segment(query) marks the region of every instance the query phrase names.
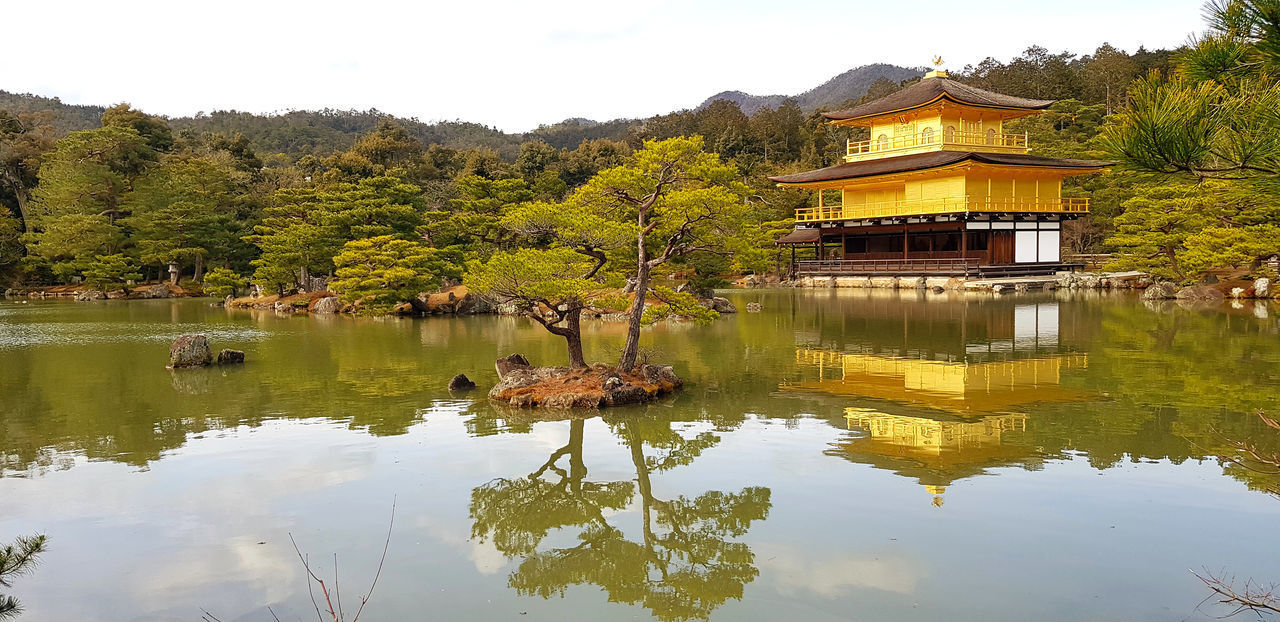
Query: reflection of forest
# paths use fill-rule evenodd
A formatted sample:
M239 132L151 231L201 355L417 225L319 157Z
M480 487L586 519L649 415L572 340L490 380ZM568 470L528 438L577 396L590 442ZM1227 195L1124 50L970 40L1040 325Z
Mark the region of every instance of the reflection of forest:
M932 296L875 290L753 291L735 294L738 303L761 300L766 311L727 317L707 327L676 325L650 328L645 337L690 381L685 391L665 403L667 418L731 427L751 416L786 419L813 412L844 430L843 410L850 405L939 420L1016 412L1028 415L1027 431L1016 436L1041 458L1079 451L1098 469L1138 459L1186 460L1224 455L1223 438L1254 440L1265 449L1277 444L1252 411L1274 410L1280 393L1280 334L1275 318L1171 308L1156 313L1131 299L1065 292L1011 297ZM47 330L66 341L5 350L0 358L0 475L68 466L76 455L142 466L183 445L191 435L278 419L333 421L376 434L403 434L440 400L453 400L443 386L458 371L490 373L495 355L518 351L537 361L562 361L564 348L538 327L512 318L433 318L417 321L290 317L225 312L198 301L143 301L112 306L30 305L20 335ZM246 348L251 357L244 369L163 370L168 341L129 339L131 334L186 332L209 331L216 347ZM601 331L592 358L613 357L618 343ZM478 416L466 422L474 434L495 433L498 420ZM1248 482L1256 476L1230 471ZM483 400L470 408L487 410Z
M737 492L707 491L695 497L660 498L654 491L652 476L688 463L720 439L710 432L687 438L672 429L669 422L646 417L633 417L613 422L613 431L628 449L637 476L634 481L590 482L583 459L583 419L571 419L567 444L551 453L547 461L525 477L494 480L472 490L471 512L474 538L491 541L506 557L520 560L508 583L521 595L562 596L570 585L595 585L607 592L610 601L642 605L661 620L704 619L729 599L742 599L745 586L758 576L753 553L746 544L731 539L744 535L754 521L765 519L770 508L770 489L748 486ZM629 535L617 526L616 516L629 508L640 512L641 533ZM542 545L555 533L575 534L573 546ZM645 445L656 451L645 456Z

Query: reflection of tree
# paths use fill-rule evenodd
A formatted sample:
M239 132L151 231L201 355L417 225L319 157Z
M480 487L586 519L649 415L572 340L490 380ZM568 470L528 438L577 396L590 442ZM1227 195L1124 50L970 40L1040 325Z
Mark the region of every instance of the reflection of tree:
M605 525L604 510L622 510L634 494L634 482L597 483L584 481L586 470L582 458L584 421L580 419L571 421L569 443L555 451L545 463L528 476L516 479L496 479L472 491L471 514L476 521L472 528L473 537L492 538L494 545L507 556L531 554L550 530L576 525ZM557 464L566 456L569 462L567 471ZM555 481L543 477L550 472L559 479Z
M524 557L508 582L520 595L561 596L570 585L596 585L605 590L612 602L641 604L663 620L704 619L730 598L742 598L744 586L759 575L749 546L729 539L744 536L753 521L765 519L771 506L768 488L748 487L736 493L709 491L693 498L660 499L653 494L651 475L688 463L720 439L709 432L687 439L670 429L670 423L640 418L616 425L616 430L629 449L637 480L602 483L584 481L587 472L582 460L582 419L571 422L569 443L529 476L513 480L499 479L475 489L472 494L473 537L490 540L507 557ZM633 541L604 515L626 508L638 492L643 536ZM579 526L576 546L537 549L552 530ZM664 450L660 456L646 457L643 450L646 443ZM557 464L568 455L568 470Z

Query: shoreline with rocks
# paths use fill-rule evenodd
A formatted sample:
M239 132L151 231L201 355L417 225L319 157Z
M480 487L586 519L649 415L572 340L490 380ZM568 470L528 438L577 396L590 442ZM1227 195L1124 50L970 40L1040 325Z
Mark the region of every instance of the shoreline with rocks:
M397 316L468 315L488 315L521 316L525 314L512 304L500 304L486 297L469 291L465 285L456 285L437 292L421 294L412 301L396 305L388 315ZM252 296L225 299L222 304L228 308L273 310L280 313L339 314L358 314L361 307L357 304L345 303L333 292L322 290L281 297L276 295ZM589 307L581 314L584 319L624 322L629 320L629 310ZM700 300L700 304L719 313L738 313L736 306L726 298L714 296Z
M203 291L193 290L166 282L136 285L114 290L104 291L90 288L80 285L65 285L41 287L17 287L5 289L2 296L7 299L20 298L36 299L59 298L71 298L80 302L88 302L102 300L124 300L157 299L184 297L204 297Z

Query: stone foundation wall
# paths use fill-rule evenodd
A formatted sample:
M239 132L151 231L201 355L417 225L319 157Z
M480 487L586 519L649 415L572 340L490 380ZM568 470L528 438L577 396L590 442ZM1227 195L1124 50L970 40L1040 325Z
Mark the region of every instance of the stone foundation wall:
M959 290L964 288L965 279L954 277L887 276L804 276L792 282L793 286L808 288L859 288L902 289Z

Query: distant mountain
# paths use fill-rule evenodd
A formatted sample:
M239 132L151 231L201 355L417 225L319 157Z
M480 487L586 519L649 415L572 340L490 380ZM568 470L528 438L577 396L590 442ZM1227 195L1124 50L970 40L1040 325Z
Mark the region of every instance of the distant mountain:
M644 121L633 119L617 119L602 122L583 118L570 118L523 133L508 133L492 127L463 121L424 122L414 118L398 118L375 109L365 111L324 109L320 110L294 110L265 114L225 110L189 117L164 117L174 131L237 133L245 135L260 154L277 153L297 157L303 154L325 154L350 147L359 136L373 130L382 119L392 119L425 144L436 144L452 148L486 147L497 151L505 158L514 160L525 140L542 140L555 147L572 149L585 140L604 138L621 140ZM876 64L854 68L794 97L806 112L822 107L835 108L849 100L861 97L877 79L885 78L896 83L922 74L924 70L884 64ZM0 109L18 113L41 113L59 134L99 127L104 106L66 104L59 99L30 94L11 93L0 90ZM699 110L718 99L734 101L748 116L765 107L775 108L788 98L784 95L757 96L737 91L725 91L705 100Z
M44 113L46 117L45 122L53 126L63 133L99 127L101 117L106 108L99 106L91 106L66 104L56 97L50 98L27 93L19 94L0 90L0 110L7 110L13 113Z
M350 147L359 136L373 130L382 119L393 119L426 145L436 144L452 148L488 147L496 150L506 159L514 159L524 141L540 139L555 147L573 149L584 140L603 138L622 140L639 121L620 119L602 122L581 118L571 118L524 133L510 133L479 124L461 121L423 122L415 118L401 118L373 109L365 111L324 109L320 110L292 110L284 112L264 114L225 110L189 117L164 117L174 131L237 133L244 134L259 153L285 153L296 157L301 154L325 154ZM40 113L59 135L99 127L105 107L67 104L59 99L24 93L12 93L0 90L0 109L18 113Z
M832 78L819 86L794 96L799 106L807 112L823 108L837 108L848 100L860 98L877 79L884 78L896 83L923 75L926 70L922 68L908 68L886 64L873 64L853 68ZM782 95L753 95L738 91L726 91L709 97L697 107L701 110L717 100L727 100L738 104L745 114L750 115L763 108L776 108L790 96Z
M698 106L697 110L705 109L713 102L721 100L729 101L737 104L744 113L749 116L764 108L775 109L788 98L784 95L753 95L740 91L734 90L721 92L709 97Z

